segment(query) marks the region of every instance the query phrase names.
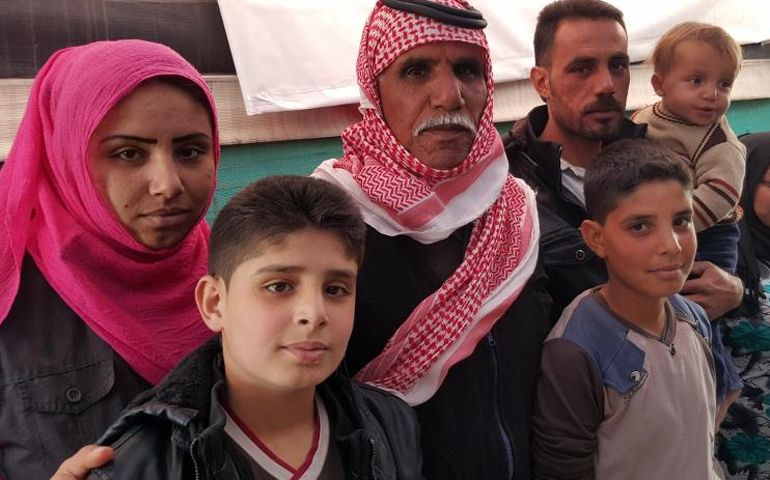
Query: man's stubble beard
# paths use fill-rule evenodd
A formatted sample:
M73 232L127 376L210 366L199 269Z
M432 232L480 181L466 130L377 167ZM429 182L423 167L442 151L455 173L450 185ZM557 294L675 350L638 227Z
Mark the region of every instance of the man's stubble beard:
M565 116L554 115L552 119L561 129L587 141L598 141L607 142L617 139L619 135L624 117L623 114L623 107L614 97L606 96L600 98L592 104L584 108L582 111L575 115L570 112L565 121ZM583 121L583 115L595 109L609 109L619 109L618 119L603 123L598 123L596 128L592 128ZM557 104L564 105L560 100L560 95L554 95ZM558 108L555 112L559 112Z

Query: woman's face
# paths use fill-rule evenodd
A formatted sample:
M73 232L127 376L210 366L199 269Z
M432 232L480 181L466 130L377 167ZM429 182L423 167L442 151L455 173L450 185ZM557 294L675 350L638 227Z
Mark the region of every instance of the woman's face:
M212 129L209 110L182 90L166 83L151 81L140 85L108 112L94 132L88 145L91 178L98 192L120 222L136 240L147 247L156 249L174 246L181 242L204 212L214 181L214 159Z
M765 172L763 178L759 183L755 191L754 204L754 210L757 216L765 226L770 227L770 167Z

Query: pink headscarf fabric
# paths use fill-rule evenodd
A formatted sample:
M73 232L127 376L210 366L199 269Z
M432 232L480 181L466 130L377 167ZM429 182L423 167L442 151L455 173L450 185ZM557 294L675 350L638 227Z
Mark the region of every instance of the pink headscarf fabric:
M492 102L494 86L487 42L483 32L443 24L433 19L389 8L378 2L364 27L357 64L358 83L362 93L361 109L365 119L343 131L344 158L325 162L313 174L342 186L357 200L367 224L386 236L407 235L425 245L443 240L459 227L475 222L463 262L438 290L421 302L388 342L381 353L357 374L358 379L397 393L412 405L423 403L437 391L451 366L470 355L477 344L515 300L535 269L539 232L533 191L524 183L508 174L508 164L500 137L492 122ZM488 94L474 142L466 159L452 170L438 170L425 165L398 142L383 117L377 77L398 57L416 46L439 41L466 42L484 49ZM441 4L467 9L467 2L460 0L438 0Z
M177 76L193 81L205 94L212 115L215 163L220 159L214 100L202 77L187 61L168 47L139 40L100 42L61 50L53 54L35 78L25 114L6 163L0 172L0 299L0 323L6 318L18 291L23 256L28 252L48 282L67 304L142 377L155 384L184 356L211 335L199 316L194 300L194 287L198 278L206 273L209 230L202 218L180 244L172 248L152 250L137 242L115 217L97 192L90 178L87 145L92 134L107 112L142 82L155 76Z

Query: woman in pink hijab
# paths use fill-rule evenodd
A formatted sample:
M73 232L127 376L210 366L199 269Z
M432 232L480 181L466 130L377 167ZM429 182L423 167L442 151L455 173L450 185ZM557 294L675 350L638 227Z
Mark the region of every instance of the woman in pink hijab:
M194 284L205 273L209 231L203 217L214 192L219 149L215 107L210 91L195 68L166 46L135 40L96 43L55 52L35 79L25 115L4 168L0 172L0 477L5 480L49 477L61 462L84 444L93 443L124 407L138 393L159 381L180 359L210 336L193 303Z

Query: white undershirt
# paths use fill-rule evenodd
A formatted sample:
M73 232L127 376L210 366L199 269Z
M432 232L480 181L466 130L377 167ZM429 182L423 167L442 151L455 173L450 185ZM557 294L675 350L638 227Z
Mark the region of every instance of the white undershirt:
M572 165L561 157L560 161L560 165L562 173L561 179L563 187L573 194L576 199L580 202L582 206L585 206L584 186L585 168Z
M322 401L317 396L315 400L319 428L317 445L312 455L312 460L300 471L292 471L260 442L250 435L225 409L226 421L224 430L232 440L236 442L242 450L246 452L260 467L272 476L279 480L316 480L321 473L329 450L330 432L328 415Z

